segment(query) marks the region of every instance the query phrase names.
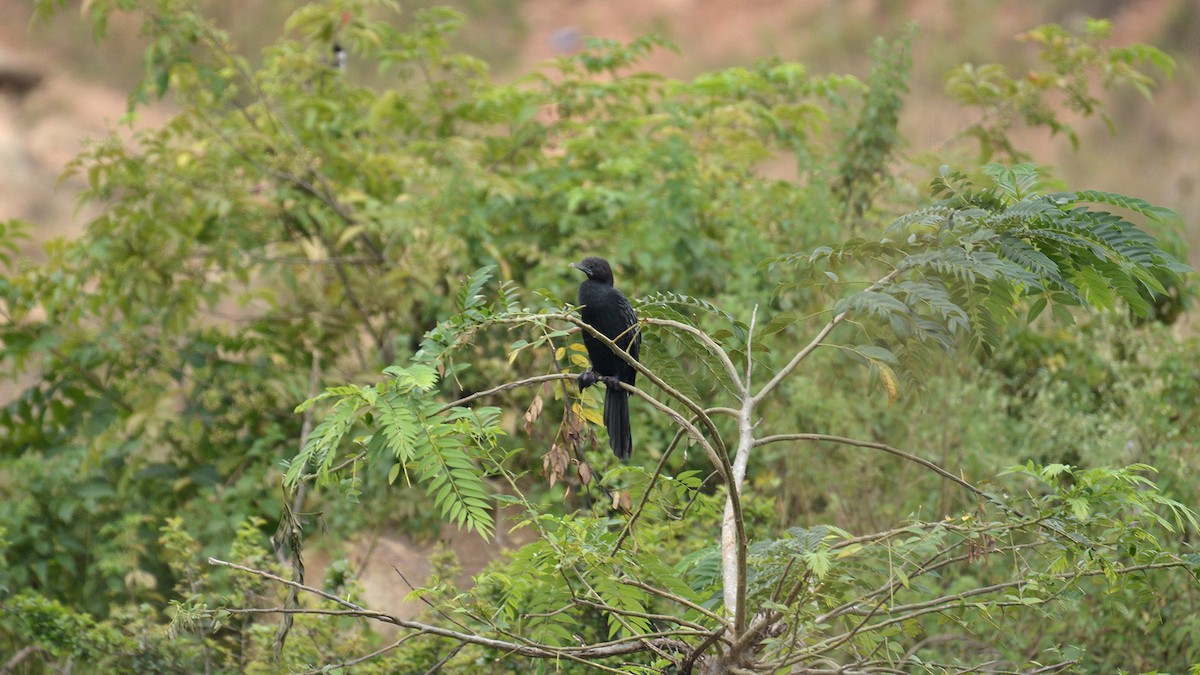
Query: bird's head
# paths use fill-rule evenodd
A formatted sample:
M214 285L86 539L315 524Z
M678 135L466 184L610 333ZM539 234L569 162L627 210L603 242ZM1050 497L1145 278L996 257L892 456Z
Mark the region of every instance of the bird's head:
M575 268L585 273L589 279L603 283L613 284L613 274L610 265L605 259L593 256L589 256L578 262L571 263L570 266Z

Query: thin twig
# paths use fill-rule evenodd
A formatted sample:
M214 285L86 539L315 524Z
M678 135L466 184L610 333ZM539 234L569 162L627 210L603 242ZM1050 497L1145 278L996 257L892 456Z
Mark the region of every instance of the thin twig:
M18 651L0 667L0 674L5 674L13 672L23 661L36 654L42 652L41 646L33 645L27 645Z
M757 446L786 441L823 441L883 451L889 453L920 465L936 473L947 480L959 485L965 489L979 496L988 496L984 492L970 483L952 474L930 461L886 444L832 435L809 433L795 433L773 435L760 438L754 442Z
M553 373L542 375L534 376L510 382L482 391L474 393L444 405L433 413L439 415L455 407L461 406L478 399L494 395L511 389L534 385L549 381L577 379L578 375L569 373Z
M942 612L955 607L969 598L1027 585L1035 581L1031 577L977 588L922 602L888 608L885 613L892 616L889 619L865 626L861 625L847 632L810 646L806 651L807 654L818 654L828 652L832 643L842 644L846 638L862 632L877 631L887 627L908 621L923 615ZM1179 560L1171 562L1127 566L1109 570L1087 570L1046 575L1050 578L1061 579L1083 578L1109 574L1123 575L1133 572L1186 566L1186 562ZM1023 599L1014 601L998 601L989 603L987 607L1025 606L1027 602Z
M664 469L667 461L684 435L684 429L679 428L671 442L661 456L642 496L632 513L623 526L622 530L612 548L610 557L616 554L620 549L626 538L631 534L635 524L640 517L651 496L653 488Z
M677 636L694 635L688 632L671 631L632 636L597 644L576 646L549 646L522 639L518 642L505 641L473 633L465 633L406 619L360 606L350 601L317 588L291 581L269 572L209 557L209 564L231 568L268 579L277 583L310 593L355 611L353 615L376 620L430 635L447 638L463 643L472 644L529 657L543 659L567 659L617 674L621 671L592 662L597 659L643 652L648 649L647 641L673 650L682 651L688 648L687 644L678 640Z
M368 654L331 666L326 666L303 672L303 675L316 675L327 672L331 669L348 669L353 666L363 663L382 655L399 647L409 640L419 637L423 633L417 632L408 634L391 644Z
M433 675L439 671L466 646L465 643L461 643L456 646L444 657L427 670L423 675Z
M432 610L436 612L448 621L456 625L463 630L469 630L465 625L453 618L445 612L434 605L424 594L420 594L419 599ZM411 592L416 592L416 588L399 569L395 564L391 567L410 589Z
M756 404L763 399L774 389L806 358L822 344L824 340L835 328L849 317L851 311L847 310L838 314L829 321L807 345L803 348L753 397ZM888 284L910 268L903 266L897 268L872 284L866 290L875 290Z
M619 583L635 587L693 610L722 625L726 631L730 626L727 619L713 612L682 597L631 578L620 578Z
M647 324L658 325L684 331L695 337L705 345L712 354L720 360L731 381L736 387L739 394L745 394L747 385L741 379L736 368L723 348L705 332L693 326L684 323L671 320L652 318L643 319Z

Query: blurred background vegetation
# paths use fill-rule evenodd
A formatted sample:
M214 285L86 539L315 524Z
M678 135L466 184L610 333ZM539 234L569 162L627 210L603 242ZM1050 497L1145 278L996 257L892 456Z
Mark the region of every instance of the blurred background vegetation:
M843 72L866 76L871 42L879 35L895 35L908 21L916 21L922 38L914 46L914 59L922 66L913 71L900 128L912 149L929 149L975 120L972 112L947 103L943 74L963 62L1001 62L1017 73L1036 66L1036 53L1014 37L1039 24L1054 22L1078 29L1087 17L1114 21L1113 43L1143 42L1163 49L1180 63L1175 79L1150 102L1133 90L1113 92L1106 100L1118 134L1097 118L1081 123L1082 142L1078 150L1040 130L1013 129L1013 134L1038 163L1055 167L1066 183L1124 192L1175 208L1188 224L1200 216L1200 171L1193 159L1200 151L1200 140L1193 131L1200 122L1200 49L1194 38L1200 31L1200 8L1184 0L1059 0L1014 4L991 0L892 2L866 0L845 3L774 0L749 7L717 0L688 0L589 2L562 0L532 3L507 1L439 3L459 8L470 18L454 46L486 60L499 80L511 79L544 60L578 47L586 35L626 40L651 32L661 32L679 45L679 53L653 53L645 67L677 78L770 56L799 61L815 72ZM18 148L6 148L37 177L0 194L0 216L11 217L57 209L51 219L37 219L42 227L69 227L71 221L70 181L53 193L48 190L84 135L98 136L123 113L125 96L142 74L143 45L136 19L114 17L108 39L97 42L73 4L47 22L31 26L32 2L4 0L0 5L6 19L0 27L0 59L30 64L47 79L18 110L4 110L11 133L24 136ZM296 3L274 2L250 4L223 0L203 4L250 56L277 38ZM1200 238L1195 228L1187 228L1189 250L1196 251ZM414 9L433 4L412 2L400 21L411 20ZM162 113L142 112L146 124L161 120Z
M444 101L477 103L441 112L452 127L435 125L440 100L409 96L408 72L379 73L367 45L348 41L350 91L310 80L279 85L305 143L336 183L323 195L288 178L310 155L262 159L283 147L253 138L225 153L196 144L204 124L234 135L239 121L221 116L221 97L193 117L204 84L175 82L185 96L156 101L151 87L130 126L120 126L128 95L154 67L138 20L117 14L99 42L72 2L40 24L30 3L0 1L0 64L43 77L23 96L0 91L0 218L31 223L5 286L6 312L24 305L29 316L6 327L0 425L0 545L4 552L0 657L21 673L90 666L163 673L205 668L268 672L271 624L231 621L218 636L175 639L170 601L201 592L236 606L274 592L204 568L203 554L271 564L269 537L284 513L280 463L294 455L306 421L292 408L322 386L369 378L417 348L421 334L449 313L457 280L483 264L498 264L502 278L569 300L576 282L562 266L585 253L604 253L618 265L619 284L633 296L673 290L713 301L740 316L781 281L758 265L773 256L880 231L892 215L921 203L937 166L1032 158L1068 187L1115 190L1173 208L1180 217L1153 232L1195 264L1200 238L1200 10L1194 2L760 2L462 2L465 21L420 19L414 2L389 22L438 42ZM1009 331L994 352L932 362L893 405L852 364L831 355L790 387L787 411L800 426L941 453L931 459L979 479L1026 461L1093 466L1150 463L1166 493L1188 505L1199 501L1200 350L1186 284L1148 321L1116 312ZM1081 32L1088 17L1112 20L1111 44L1149 43L1175 57L1176 74L1148 99L1131 86L1100 94L1108 120L1067 110L1061 93L1049 97L1078 140L1019 119L1000 133L1022 157L985 152L968 133L982 112L947 90L945 76L965 62L1004 64L1013 80L1033 81L1045 66L1024 31L1052 21ZM440 525L422 492L388 489L385 470L347 483L350 495L311 495L304 509L322 513L309 550L312 569L384 606L402 605L391 565L450 577L481 570L498 546ZM672 39L679 51L652 48L638 66L733 99L744 84L756 105L795 124L772 136L761 119L724 118L729 137L647 144L630 119L652 107L689 130L712 111L642 102L634 83L590 94L579 122L522 118L516 111L545 101L502 88L555 56L578 53L589 36L630 41L652 31ZM1085 650L1088 672L1183 672L1200 661L1200 591L1164 575L1116 595L1079 592L1062 611L1007 628L1031 649L1059 645ZM828 523L856 533L883 529L913 514L934 518L961 509L962 496L906 465L832 448L821 454L765 451L752 481L777 500L759 507L786 526ZM293 3L203 3L251 68L316 72L327 55L318 18L283 29ZM307 233L327 228L329 253L359 256L361 233L391 242L384 270L351 279L289 267L288 259L315 255ZM294 655L295 662L368 652L380 639L350 623L307 626L314 653ZM576 167L545 166L517 145L490 145L481 130L505 121L551 153L565 149L584 158ZM539 85L560 105L586 88L584 73L553 72ZM459 382L467 390L510 373L499 336L489 362ZM514 443L540 451L554 439L518 431L524 398L503 400ZM93 144L75 172L58 180L86 136L101 138L111 128L149 151L111 140ZM209 268L179 280L176 265L192 256L213 255L224 278L210 287ZM638 430L647 462L670 437L666 427ZM403 93L375 120L360 113L390 88ZM345 110L306 109L301 96L314 88ZM800 311L815 299L803 292L778 297L774 309ZM873 103L882 115L854 145L855 122ZM802 88L780 83L791 61L805 64ZM871 91L823 74L850 74L871 85L873 53L878 76ZM1165 535L1180 552L1192 551L1194 532ZM439 655L430 649L396 658L432 665ZM343 220L330 195L355 209L362 223ZM805 334L797 327L780 330L783 345ZM239 151L263 161L239 163Z

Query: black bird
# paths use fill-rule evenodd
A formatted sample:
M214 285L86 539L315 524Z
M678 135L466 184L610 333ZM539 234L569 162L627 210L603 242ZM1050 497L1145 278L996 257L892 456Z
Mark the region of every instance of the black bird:
M581 319L637 360L640 352L641 336L637 329L637 317L626 298L613 284L613 274L609 263L602 258L591 256L570 265L588 275L578 289L578 303L581 307ZM629 413L629 392L620 387L620 383L635 384L637 371L619 355L585 330L582 336L593 368L578 377L581 390L599 381L604 382L607 390L603 418L609 437L610 446L616 457L623 461L632 455L632 441Z

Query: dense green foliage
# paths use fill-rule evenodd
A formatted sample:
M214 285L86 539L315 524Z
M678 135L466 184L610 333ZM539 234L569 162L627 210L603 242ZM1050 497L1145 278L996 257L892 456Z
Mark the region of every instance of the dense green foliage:
M146 76L130 105L171 94L180 111L163 127L98 141L73 164L104 209L79 240L47 243L45 264L0 257L0 364L24 390L0 412L1 653L33 648L20 667L74 663L99 670L277 672L356 662L356 669L518 670L605 667L640 672L717 660L770 672L796 663L939 671L993 661L1017 671L1065 662L1090 671L1184 669L1200 661L1199 589L1179 567L1194 569L1194 443L1197 342L1177 342L1154 321L1135 328L1122 311L1153 320L1163 298L1179 295L1185 270L1146 230L1170 228L1171 212L1129 196L1061 187L1024 159L1007 134L1019 122L1072 134L1050 100L1062 92L1074 113L1102 112L1090 82L1151 90L1144 63L1170 73L1171 59L1149 46L1101 47L1108 24L1093 22L1082 37L1051 25L1031 32L1048 70L1014 81L1000 65L963 66L946 78L950 94L985 114L962 138L1012 165L972 163L962 143L945 147L929 190L903 184L898 128L915 34L877 43L871 76L815 75L796 63L769 61L674 80L638 70L639 60L666 41L597 42L511 84L492 83L484 63L449 48L463 18L447 9L419 11L400 27L387 3L332 2L298 9L285 37L252 59L185 2L91 3L100 31L109 13L134 4L147 18ZM445 520L485 536L518 523L538 536L459 589L449 560L418 593L434 610L408 625L373 606L343 565L332 565L321 598L250 570L299 579L304 538L318 526L343 538L380 523L426 533ZM596 440L599 400L568 383L583 367L567 263L589 252L608 256L644 320L644 395L635 399L635 463L617 466ZM386 645L357 615L434 633L356 661ZM328 58L334 40L350 51L345 74ZM11 252L22 225L0 229L0 250ZM763 177L765 163L785 163L789 179ZM255 607L298 611L279 624ZM500 522L496 504L515 506L516 522ZM752 421L737 413L757 391ZM245 568L205 564L210 555Z

